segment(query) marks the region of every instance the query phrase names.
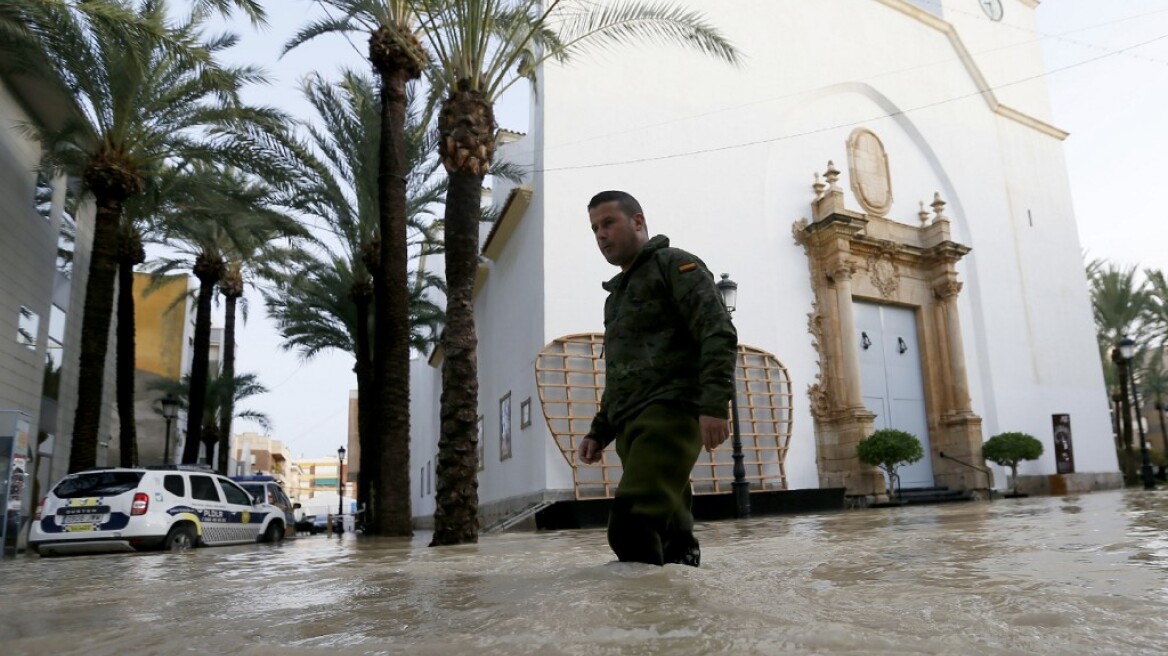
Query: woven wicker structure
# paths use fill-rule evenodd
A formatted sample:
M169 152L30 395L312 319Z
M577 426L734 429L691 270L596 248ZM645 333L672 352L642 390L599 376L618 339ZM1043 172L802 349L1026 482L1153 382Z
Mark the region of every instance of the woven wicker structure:
M543 414L559 449L573 470L576 499L612 498L623 470L613 449L605 449L600 463L589 466L576 462L576 448L588 432L604 389L603 334L587 333L558 338L544 348L535 364L538 390ZM792 392L788 372L773 354L740 344L736 372L740 427L748 482L752 491L786 489L785 460L792 427ZM691 475L695 494L728 493L733 479L730 441L700 458Z

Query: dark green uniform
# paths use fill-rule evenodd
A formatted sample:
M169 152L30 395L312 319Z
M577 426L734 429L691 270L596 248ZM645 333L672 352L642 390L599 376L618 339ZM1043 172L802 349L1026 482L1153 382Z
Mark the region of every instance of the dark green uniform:
M680 562L685 551L697 551L692 529L690 474L702 448L698 415L726 418L733 388L737 335L710 272L696 256L670 246L667 237L657 235L646 243L631 267L603 285L610 293L605 306L605 391L588 435L604 446L614 441L624 470L609 520L609 543L620 560L655 563Z

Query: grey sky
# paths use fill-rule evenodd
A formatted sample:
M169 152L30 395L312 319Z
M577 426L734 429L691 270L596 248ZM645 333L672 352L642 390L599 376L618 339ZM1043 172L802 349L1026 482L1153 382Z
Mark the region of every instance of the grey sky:
M1056 126L1072 133L1065 148L1081 241L1089 256L1142 267L1168 268L1163 252L1168 239L1168 217L1154 192L1168 185L1168 21L1168 0L1044 0L1037 11L1045 58ZM256 372L273 391L248 405L269 414L276 425L272 435L288 444L296 457L334 454L346 437L348 392L355 386L350 355L326 352L307 364L278 348L279 336L264 314L259 296L251 293L251 317L240 334L238 370ZM308 105L300 98L298 81L311 70L332 77L343 65L366 71L364 38L354 34L351 44L340 36L325 36L279 59L282 44L309 18L322 15L321 6L310 0L281 0L267 3L272 14L269 28L259 34L237 21L243 40L232 54L238 61L261 65L273 74L274 85L251 94L251 101L279 106L297 116L308 117ZM527 132L526 94L513 92L496 111L501 127ZM1112 53L1149 40L1153 43L1117 54ZM255 429L247 424L237 422L236 431Z

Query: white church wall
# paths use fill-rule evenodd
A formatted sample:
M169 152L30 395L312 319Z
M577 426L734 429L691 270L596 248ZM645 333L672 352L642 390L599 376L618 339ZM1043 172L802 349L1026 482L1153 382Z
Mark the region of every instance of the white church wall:
M438 405L441 393L441 369L430 366L424 356L411 361L410 405L411 435L410 464L411 512L414 517L432 517L435 508L434 479L440 431Z
M538 412L538 396L535 385L534 366L535 358L546 341L543 328L543 285L542 228L530 211L522 220L497 259L491 263L488 278L476 299L476 320L481 335L492 335L490 344L480 343L478 354L480 372L490 372L490 376L480 376L480 409L485 418L485 469L480 475L480 502L488 503L543 489L546 484L546 464L544 453L549 448L544 426L533 421ZM510 457L503 460L501 448L500 400L510 393ZM521 421L521 404L530 401L533 420L530 426L523 427Z
M946 202L956 240L974 249L958 268L966 285L959 304L975 412L986 418L986 436L997 430L1025 430L1049 440L1049 415L1064 406L1082 408L1073 418L1076 435L1089 440L1106 419L1098 367L1087 339L1091 332L1075 235L1059 141L992 112L946 35L875 2L826 2L809 11L804 3L779 2L744 13L720 4L698 3L749 58L740 69L657 46L621 52L638 64L615 67L608 61L545 70L543 97L546 236L547 261L572 265L547 268L548 336L602 330L603 281L618 271L603 261L588 230L585 206L593 192L613 188L629 190L641 200L651 233L661 233L703 258L715 274L727 270L740 285L737 323L741 341L775 352L792 374L796 415L788 469L792 488L817 486L813 430L805 391L819 369L806 324L811 298L805 255L791 238L790 223L809 214L812 174L834 159L852 208L860 209L848 188L846 137L858 125L870 128L883 140L889 155L895 201L889 217L915 223L920 201L931 202L935 190ZM1040 195L1026 201L1031 210L1062 217L1042 238L1016 234L1019 184ZM1033 359L1050 382L1021 379L1012 369ZM1044 187L1048 169L1058 169L1059 189ZM1029 325L1024 308L1050 316ZM1043 97L1017 100L1043 110ZM1057 281L1044 267L1058 261ZM1037 465L1053 474L1053 460ZM1030 331L1037 339L1016 339Z

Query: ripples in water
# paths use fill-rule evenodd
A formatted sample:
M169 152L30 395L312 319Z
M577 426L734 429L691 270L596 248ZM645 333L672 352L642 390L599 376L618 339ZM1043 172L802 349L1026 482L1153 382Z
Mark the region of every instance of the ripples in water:
M276 546L262 545L197 550L188 554L143 554L44 559L28 556L0 563L0 630L4 654L154 654L195 653L279 654L323 651L345 654L588 654L995 654L1162 654L1168 650L1168 494L1129 491L1061 498L1038 498L764 518L700 526L704 567L658 567L613 563L602 530L490 536L477 545L431 549L424 534L412 540L302 538Z

